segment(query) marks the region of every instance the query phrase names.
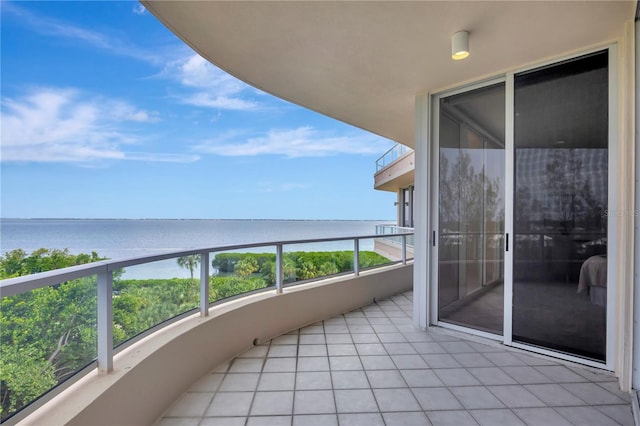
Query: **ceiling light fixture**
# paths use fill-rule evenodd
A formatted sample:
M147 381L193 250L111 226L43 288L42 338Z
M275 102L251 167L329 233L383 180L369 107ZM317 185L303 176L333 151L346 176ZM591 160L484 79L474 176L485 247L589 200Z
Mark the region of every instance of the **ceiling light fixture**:
M469 31L460 31L453 34L452 39L452 49L451 56L453 60L461 60L467 58L469 55Z

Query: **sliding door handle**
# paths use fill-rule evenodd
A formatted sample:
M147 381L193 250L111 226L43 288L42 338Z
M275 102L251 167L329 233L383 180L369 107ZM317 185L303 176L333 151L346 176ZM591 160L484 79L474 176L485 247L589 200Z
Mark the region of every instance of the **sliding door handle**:
M509 249L509 233L506 233L505 240L505 249L508 253Z

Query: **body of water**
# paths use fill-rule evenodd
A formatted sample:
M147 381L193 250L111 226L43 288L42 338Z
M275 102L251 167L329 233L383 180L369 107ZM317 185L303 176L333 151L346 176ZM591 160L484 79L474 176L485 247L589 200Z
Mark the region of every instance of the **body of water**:
M72 219L0 219L0 250L2 254L19 247L29 253L40 248L68 249L72 254L97 252L100 256L114 259L156 254L187 249L213 247L241 244L350 236L375 235L375 225L389 222L377 221L299 221L277 220L150 220ZM188 271L178 268L174 259L126 269L125 278L159 278L188 276ZM352 241L340 242L285 246L285 251L304 250L353 250ZM361 250L371 250L374 242L366 240L361 243ZM275 248L269 247L240 251L275 252Z

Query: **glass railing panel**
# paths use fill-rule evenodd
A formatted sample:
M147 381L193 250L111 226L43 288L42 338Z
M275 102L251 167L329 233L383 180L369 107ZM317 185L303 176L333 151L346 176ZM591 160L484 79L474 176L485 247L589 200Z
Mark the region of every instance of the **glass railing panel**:
M379 171L391 164L398 159L404 155L414 150L404 145L398 143L391 148L376 161L376 171Z
M354 248L354 244L353 240L295 244L288 244L283 246L283 281L284 285L321 278L343 273L353 272Z
M376 238L360 239L359 246L360 246L359 259L359 266L360 270L363 270L386 265L394 263L401 259L387 253L381 253L375 250L376 241L389 238L396 238L394 237L382 237L380 238Z
M403 241L403 238L406 239L406 260L414 260L414 239L413 228L399 227L396 225L378 225L376 228L376 234L381 236L380 238L376 238L375 245L375 251L380 254L387 256L395 260L401 260L401 253ZM405 235L394 235L392 234L407 234Z
M214 302L246 293L274 286L276 274L276 249L273 245L264 247L251 248L211 253L210 281L209 290L209 302Z
M401 227L394 224L383 224L379 225L376 225L376 235L381 235L402 234L413 234L415 228L405 227Z
M198 307L200 294L200 255L190 255L127 267L114 273L113 284L113 318L114 326L113 331L114 347L161 323Z
M7 297L3 297L0 306L0 376L2 384L0 388L1 416L2 422L43 394L64 381L95 360L97 355L97 279L95 275L85 277Z
M376 226L376 235L384 235L396 233L398 232L398 226L393 224L382 224Z
M405 235L407 247L407 259L414 259L414 245L415 247L414 238L414 234L410 234L406 236Z

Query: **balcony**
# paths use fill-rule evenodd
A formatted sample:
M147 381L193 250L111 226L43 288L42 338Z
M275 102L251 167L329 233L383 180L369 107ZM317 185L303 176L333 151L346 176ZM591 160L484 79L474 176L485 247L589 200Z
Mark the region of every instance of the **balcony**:
M404 145L398 143L379 158L376 162L376 172L374 176L374 189L395 192L402 188L410 185L414 183L415 151Z
M220 247L125 260L102 262L1 282L3 297L97 273L98 297L98 359L75 378L8 420L6 424L155 424L165 426L183 424L294 424L348 425L353 424L546 424L633 424L629 395L618 390L617 378L606 372L516 350L484 339L437 328L419 329L412 324L413 265L408 260L410 232L394 234L390 227L385 235L321 241L353 245L353 270L314 280L285 278L285 257L303 244L316 244L319 240L270 243L280 271L273 286L202 306L179 316L114 348L110 340L109 309L119 294L107 291L111 272L192 254L208 259L209 254L263 249L263 245ZM364 268L362 251L380 238L402 241L401 260ZM202 267L200 290L205 293L209 267Z

